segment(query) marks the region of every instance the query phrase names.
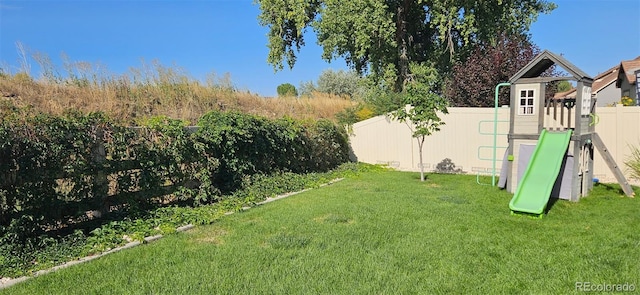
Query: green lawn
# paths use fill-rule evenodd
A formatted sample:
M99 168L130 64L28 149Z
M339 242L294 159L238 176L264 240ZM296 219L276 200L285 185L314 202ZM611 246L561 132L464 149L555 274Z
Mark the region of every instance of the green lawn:
M216 224L169 236L158 241L32 279L0 292L15 294L407 294L411 293L498 294L561 294L575 292L576 282L589 282L593 284L632 284L640 291L640 204L638 200L620 196L617 190L599 184L590 196L577 203L558 201L542 220L509 215L508 204L512 195L495 187L476 185L475 176L453 175L428 175L428 181L421 183L417 173L376 171L365 173L327 186L225 217Z

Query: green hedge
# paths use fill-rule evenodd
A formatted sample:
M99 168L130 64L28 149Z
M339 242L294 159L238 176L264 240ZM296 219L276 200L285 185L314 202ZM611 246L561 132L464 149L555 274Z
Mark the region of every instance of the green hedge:
M115 124L100 113L86 115L70 114L60 117L41 115L26 115L16 111L8 115L4 114L0 126L0 235L11 234L16 242L41 234L46 230L58 227L70 219L81 220L89 210L105 213L111 208L136 208L177 201L195 205L219 201L221 197L241 188L243 182L253 175L280 172L306 173L327 171L348 160L348 145L346 133L329 121L305 122L285 118L276 120L234 112L211 112L202 117L197 128L187 128L181 121L160 117L148 121L142 128L130 128Z
M314 122L301 122L286 118L275 120L270 120L263 118L235 112L226 113L216 112L211 112L202 117L198 124L201 128L197 134L198 140L202 145L202 153L213 157L219 160L219 167L212 176L212 183L226 193L238 187L245 175L252 175L258 173L267 174L279 171L285 171L297 173L324 172L336 167L340 164L348 161L348 144L346 134L329 121L325 120Z

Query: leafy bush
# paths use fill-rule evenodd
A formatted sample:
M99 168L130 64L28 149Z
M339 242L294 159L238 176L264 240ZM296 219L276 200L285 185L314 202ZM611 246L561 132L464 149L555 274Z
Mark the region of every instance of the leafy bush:
M623 96L621 99L620 103L625 106L634 106L635 104L635 102L631 97L627 96Z
M349 107L351 108L347 108L340 112L336 114L336 118L339 124L346 125L344 126L349 126L349 127L351 131L351 125L358 122L358 117L356 113L356 108L354 107Z
M336 116L338 123L349 126L357 122L365 120L375 116L376 112L374 111L373 107L368 104L364 103L360 103L353 107L347 108L341 112L337 113Z
M210 155L202 153L202 148L195 134L187 129L185 121L175 120L162 116L153 118L145 122L146 127L138 129L134 138L125 146L128 150L125 156L136 166L142 168L131 177L127 171L121 172L118 179L122 181L118 188L128 188L128 191L118 191L128 201L135 201L140 204L145 202L151 196L163 195L173 191L173 195L182 201L189 200L197 202L205 202L211 199L211 195L220 194L211 184L200 180L207 179L208 175L217 169L219 161ZM139 194L138 191L145 191L145 194ZM136 187L132 192L131 187ZM118 162L122 164L127 162Z
M459 168L456 168L456 166L452 161L451 159L447 158L446 158L436 165L435 171L439 173L461 173L463 169Z
M199 123L198 140L202 145L204 154L210 155L219 160L220 165L209 180L224 193L237 189L246 175L261 174L268 174L280 171L286 172L303 173L319 171L327 171L348 160L348 142L346 134L339 128L329 121L325 120L305 124L288 119L271 120L251 115L235 112L226 113L215 111L204 115Z
M82 114L71 112L59 117L28 112L23 109L0 108L0 210L0 265L28 265L38 255L53 257L46 249L69 243L64 239L51 239L60 232L73 230L75 226L99 217L106 225L93 229L88 225L85 238L75 237L73 243L87 243L83 253L100 252L129 240L139 240L151 234L166 232L185 222L202 223L223 213L216 210L206 213L205 220L198 214L185 218L175 216L163 218L153 217L150 222L140 220L146 213L168 204L201 205L219 202L225 208L235 208L241 203L254 202L272 195L304 187L308 182L300 180L298 173L326 172L348 161L348 142L343 130L327 120L302 122L286 118L276 120L235 112L212 112L204 116L197 131L186 127L185 122L164 117L153 117L143 122L144 127L130 128L112 123L103 113ZM265 175L276 175L276 181Z
M86 237L81 231L75 231L71 234L60 238L56 238L43 235L33 238L29 238L19 242L14 239L16 230L10 230L10 233L0 236L0 277L14 277L27 274L35 270L48 268L66 261L69 261L81 256L85 255Z
M282 97L291 96L298 96L298 93L294 85L293 85L289 83L285 83L280 85L277 87L277 92L279 96L284 96Z
M0 125L0 155L0 174L3 178L0 184L0 193L3 205L0 212L0 224L7 226L13 217L25 215L37 217L39 221L46 222L74 216L77 212L83 209L82 201L95 196L99 189L94 186L95 173L98 169L94 151L96 139L105 135L101 130L115 131L101 114L93 114L83 117L73 114L60 118L41 115L23 117L19 114L14 117L4 119Z
M16 218L29 215L34 223L45 229L64 220L86 218L85 212L96 209L98 214L109 213L113 206L143 208L164 202L162 196L166 195L188 203L201 204L218 201L221 195L239 189L244 177L259 173L290 172L299 173L327 171L348 160L348 139L342 130L329 121L301 122L286 118L275 120L234 112L212 112L202 118L197 133L187 130L183 121L162 117L149 119L142 128L133 129L113 124L101 113L85 115L70 113L63 117L17 113L4 114L0 127L0 225L7 226Z
M300 82L298 89L299 89L299 93L301 97L307 97L312 96L313 92L317 91L317 88L313 81L302 81L304 82Z
M403 96L399 93L393 92L380 89L372 88L365 96L364 100L367 104L371 106L372 110L374 111L374 115L379 115L384 114L395 111L403 107Z
M125 204L136 207L149 205L154 197L164 195L177 187L185 186L200 171L214 169L216 161L201 161L191 135L187 134L182 123L164 118L150 123L149 127L135 130L112 124L100 113L87 115L69 114L65 117L54 117L42 115L20 117L4 120L0 126L0 134L4 135L0 141L0 175L3 179L0 183L0 225L8 225L14 218L25 215L33 217L34 222L44 227L69 219L85 218L85 212L94 209L107 214L112 206Z
M302 159L297 160L306 164L299 172L324 172L334 168L341 164L349 161L349 148L348 137L344 129L338 127L330 121L325 119L321 119L308 126L306 136L301 143L306 146Z
M290 145L289 140L296 136L277 131L287 131L275 122L270 122L263 118L236 112L225 113L221 112L210 112L201 118L198 125L202 128L198 131L199 141L202 145L201 152L219 160L220 164L216 172L210 175L209 181L224 192L228 192L238 187L244 176L259 173L269 173L278 168L274 166L276 159L281 158L286 150Z
M334 71L329 69L322 72L319 77L317 83L318 85L317 90L321 92L342 96L346 96L353 98L360 90L360 82L362 78L355 72L351 71L342 71L344 70Z

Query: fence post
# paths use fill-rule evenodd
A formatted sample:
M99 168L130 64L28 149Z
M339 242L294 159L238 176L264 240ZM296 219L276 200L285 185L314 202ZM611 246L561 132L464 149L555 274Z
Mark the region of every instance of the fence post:
M104 144L104 129L100 127L97 127L95 141L92 150L92 157L93 165L95 168L92 189L93 198L100 206L94 214L95 217L100 217L105 214L109 213L110 208L108 200L108 184L107 174L105 170L104 164L106 160L106 152Z

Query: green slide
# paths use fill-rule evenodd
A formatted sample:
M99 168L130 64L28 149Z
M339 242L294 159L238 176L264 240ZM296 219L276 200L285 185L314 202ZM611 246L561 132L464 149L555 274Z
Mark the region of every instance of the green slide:
M522 178L509 205L512 211L522 212L541 215L547 204L567 150L571 136L571 130L560 132L548 132L543 130Z

